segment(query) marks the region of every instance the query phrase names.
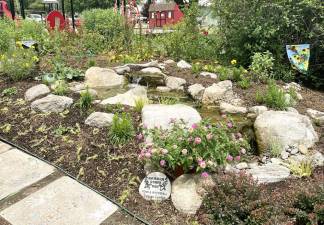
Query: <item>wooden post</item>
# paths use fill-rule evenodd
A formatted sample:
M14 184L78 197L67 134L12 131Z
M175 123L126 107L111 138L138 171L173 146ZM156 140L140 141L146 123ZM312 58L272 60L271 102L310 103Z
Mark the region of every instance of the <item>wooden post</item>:
M20 0L20 6L22 18L25 19L26 18L24 4L24 0Z
M65 4L64 6L65 2L64 0L61 1L62 7L61 5L62 11L62 12L64 19L66 19L65 16Z

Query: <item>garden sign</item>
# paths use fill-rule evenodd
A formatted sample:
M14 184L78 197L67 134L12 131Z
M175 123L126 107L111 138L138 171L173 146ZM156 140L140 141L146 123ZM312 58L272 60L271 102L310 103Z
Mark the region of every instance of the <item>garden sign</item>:
M171 185L170 181L165 174L158 172L153 172L144 178L139 188L139 191L142 197L147 200L152 200L161 201L169 198L169 197L171 193Z
M308 44L302 44L300 45L286 45L286 49L289 60L295 69L296 69L301 73L306 74L308 70L309 65L310 51L310 45Z

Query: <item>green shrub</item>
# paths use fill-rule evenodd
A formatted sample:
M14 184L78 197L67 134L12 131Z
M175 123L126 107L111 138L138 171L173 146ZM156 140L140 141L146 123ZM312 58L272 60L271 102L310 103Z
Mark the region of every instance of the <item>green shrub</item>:
M139 157L144 160L165 168L176 173L179 168L186 172L194 170L198 172L204 172L216 169L217 165L223 165L228 160L233 160L234 156L238 161L241 147L248 148L248 144L244 140L240 141L233 140L230 133L234 130L232 122L225 123L213 124L206 120L203 121L198 124L192 124L190 128L186 128L186 124L182 121L177 121L174 119L170 121L171 129L167 130L158 127L151 129L144 129L143 132L144 136L152 137L152 144L144 143Z
M31 20L21 20L17 26L15 30L15 35L16 41L35 40L41 47L45 40L49 38L49 36L48 32L44 24Z
M23 49L22 46L21 42L17 42L18 47L5 53L2 55L0 55L0 75L1 73L9 77L11 80L16 81L28 78L30 75L31 77L32 72L35 68L36 64L39 60L36 53L33 49Z
M243 78L242 80L238 82L239 87L243 89L249 89L247 88L251 87L251 82L249 78Z
M0 25L1 29L0 36L0 53L3 53L10 49L9 48L10 46L14 46L15 43L14 28L15 25L13 21L5 19L0 19Z
M115 145L121 145L125 144L131 140L133 138L135 133L131 118L128 114L124 113L120 113L122 114L116 114L114 115L112 124L110 128L109 129L108 136L110 140L111 143Z
M125 22L124 17L117 13L117 15L113 9L91 9L83 12L84 24L84 28L87 33L91 33L98 34L102 35L106 42L109 46L115 48L113 49L123 48L127 49L129 47L132 36L132 29L127 26Z
M172 105L176 104L180 102L180 99L176 97L162 96L161 95L158 99L159 104Z
M287 101L285 97L285 93L280 87L276 85L274 81L270 81L267 88L266 92L263 94L262 94L258 91L257 90L256 97L256 101L259 103L263 103L267 105L267 106L271 108L283 110L290 106L291 106L292 103Z
M235 0L230 1L226 0L213 0L212 9L217 20L219 29L219 37L227 59L236 58L243 66L247 66L251 64L251 56L256 52L264 52L269 50L278 64L287 64L288 61L286 53L285 45L290 44L297 44L310 43L311 47L310 74L302 77L315 84L324 85L324 80L321 74L323 74L324 66L321 62L323 55L324 40L321 35L324 33L323 18L323 9L321 0L300 0L290 1L264 0L260 1L254 0L247 1Z
M209 60L216 59L218 52L219 46L218 37L217 33L210 30L208 35L203 34L203 32L199 30L198 25L197 18L200 14L199 9L196 4L192 4L189 8L185 9L185 16L182 22L179 23L171 28L175 31L159 36L155 39L154 48L161 49L161 54L171 57L177 60L179 59L192 60L197 59L204 60L202 59Z
M272 77L272 72L274 64L274 59L269 51L262 53L258 52L254 54L252 58L252 62L249 68L255 75L257 80L263 81L264 82L268 80L268 79Z
M261 199L262 188L258 186L257 181L254 181L252 177L242 174L227 174L218 176L215 180L216 184L212 191L210 193L205 199L206 206L208 211L213 217L214 224L220 224L224 225L229 224L266 224L267 220L270 219L265 213L260 217L257 216L259 211L270 213L272 210L270 206L266 201Z
M84 110L88 110L91 106L92 105L93 97L88 88L88 86L86 90L81 92L80 94L80 98L78 104L80 108L80 109Z

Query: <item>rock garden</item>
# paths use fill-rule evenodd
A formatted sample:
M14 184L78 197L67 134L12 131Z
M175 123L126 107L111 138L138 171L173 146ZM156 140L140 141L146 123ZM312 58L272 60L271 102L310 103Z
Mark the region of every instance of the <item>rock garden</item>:
M324 144L324 91L298 78L298 74L288 67L283 73L297 74L292 78L274 77L279 64L274 64L275 58L267 51L251 55L250 64L245 63L233 54L227 59L210 57L212 50L205 49L206 56L202 57L199 50L188 53L185 47L177 50L181 56L167 50L176 48L184 31L197 35L207 43L197 43L186 40L187 48L197 49L215 40L187 27L179 29L168 37L149 37L162 42L166 52L146 50L149 41L137 40L126 49L118 50L128 41L127 30L117 38L124 41L119 43L112 37L104 36L99 28L92 30L86 25L79 35L66 32L46 32L41 28L28 22L17 35L11 30L13 43L0 57L0 136L26 148L36 155L53 163L101 193L115 200L137 215L154 224L324 224L323 188ZM25 49L20 42L23 37L37 39L39 51L34 47ZM7 31L14 25L7 22ZM109 40L114 41L114 49L110 46ZM89 20L91 11L84 15Z

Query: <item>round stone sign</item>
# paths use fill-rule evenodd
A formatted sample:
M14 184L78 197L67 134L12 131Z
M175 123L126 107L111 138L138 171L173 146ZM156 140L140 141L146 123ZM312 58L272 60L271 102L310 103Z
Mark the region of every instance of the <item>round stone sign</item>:
M165 174L164 174L160 172L153 172L146 176L143 180L139 188L139 192L144 199L149 200L153 200L160 201L165 200L169 198L171 193L171 185L170 181Z

